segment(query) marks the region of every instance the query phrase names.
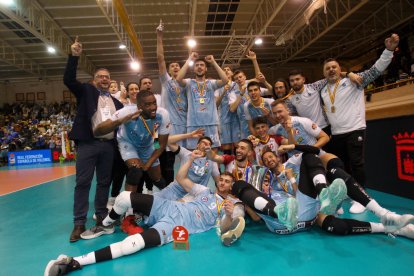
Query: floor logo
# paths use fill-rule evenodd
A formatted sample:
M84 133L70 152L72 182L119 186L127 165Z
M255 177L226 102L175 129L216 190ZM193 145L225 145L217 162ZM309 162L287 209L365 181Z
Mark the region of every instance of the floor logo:
M393 135L393 137L396 142L396 155L397 161L398 177L403 180L414 181L414 132L412 132L410 136L406 131L404 134L398 133L398 135Z

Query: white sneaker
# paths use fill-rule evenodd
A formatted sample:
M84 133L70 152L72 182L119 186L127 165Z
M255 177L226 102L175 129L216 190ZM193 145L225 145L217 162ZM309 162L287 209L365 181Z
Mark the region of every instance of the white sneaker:
M349 210L350 213L355 214L359 214L365 211L366 209L363 205L358 202L354 201L352 201L352 205Z
M389 212L387 213L381 217L381 222L385 227L387 233L393 233L401 229L407 225L414 222L414 216L410 214L400 215L393 212Z
M106 207L108 210L111 210L113 207L114 206L116 197L109 197L108 200Z
M414 239L414 226L413 224L409 224L404 227L398 230L391 234L399 235L397 236L403 236L412 239Z
M113 224L112 224L108 226L98 225L99 226L94 226L91 228L87 230L80 235L82 239L92 239L100 236L106 234L110 234L114 233L115 229Z
M243 217L237 217L232 222L228 231L221 235L221 239L223 243L225 246L229 246L238 240L242 234L245 227L245 221Z

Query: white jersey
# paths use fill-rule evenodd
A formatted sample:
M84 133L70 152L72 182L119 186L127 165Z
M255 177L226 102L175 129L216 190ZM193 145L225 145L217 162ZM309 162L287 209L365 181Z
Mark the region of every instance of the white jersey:
M329 124L325 117L323 110L321 106L320 97L320 92L322 88L326 86L327 82L325 79L313 83L304 85L304 90L302 93L294 94L288 98L299 116L309 118L322 128L324 128L329 125Z
M332 135L337 135L342 134L366 128L365 113L364 87L381 75L381 72L383 72L391 62L393 56L393 52L385 49L381 56L371 68L359 74L363 80L363 84L360 86L351 82L349 78L344 78L340 80L335 96L334 104L332 104L326 87L322 88L321 95L326 108L326 114L331 124ZM334 92L336 84L328 84L328 85L332 94ZM334 112L332 112L332 108L334 105Z
M297 143L301 145L315 145L317 141L317 138L320 134L322 130L318 125L309 119L303 117L291 116L292 127L293 135ZM279 124L269 129L268 133L271 135L280 135L288 139L288 134L284 127L280 124ZM287 153L289 157L298 152L299 151L291 151Z

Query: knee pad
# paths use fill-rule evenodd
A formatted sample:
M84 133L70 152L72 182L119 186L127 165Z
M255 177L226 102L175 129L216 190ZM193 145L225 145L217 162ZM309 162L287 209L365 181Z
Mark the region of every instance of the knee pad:
M143 170L139 168L135 167L130 167L128 170L126 177L126 182L128 185L137 186L138 186L143 175Z
M129 236L122 241L121 244L121 251L123 255L128 255L137 252L145 247L145 242L141 234L135 234L130 236Z
M302 163L308 167L318 171L318 172L323 173L325 172L325 169L322 163L322 162L318 156L312 153L303 153L302 156Z
M344 170L345 168L344 164L342 160L338 158L334 158L330 160L329 160L327 164L327 170L329 171L334 168L340 168Z
M158 181L153 181L153 185L157 187L157 188L161 190L166 187L166 182L164 178L162 178Z
M240 198L240 197L242 193L245 189L250 187L253 188L251 185L246 182L242 180L239 180L235 182L232 187L232 194Z
M325 219L322 224L322 229L328 232L338 235L349 235L347 234L351 231L350 230L346 221L337 218L332 215L328 215Z
M351 177L344 169L340 168L336 167L338 168L331 168L331 169L327 171L327 178L329 182L331 182L336 179L339 178L343 180L348 186L348 182L351 178Z
M118 215L121 215L125 213L128 209L129 208L131 208L131 192L127 191L123 191L116 197L113 209Z

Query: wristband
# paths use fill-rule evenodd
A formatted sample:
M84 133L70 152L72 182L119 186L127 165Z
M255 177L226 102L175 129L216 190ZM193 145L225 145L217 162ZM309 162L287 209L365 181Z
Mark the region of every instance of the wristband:
M288 180L293 184L296 183L296 179L293 177Z

